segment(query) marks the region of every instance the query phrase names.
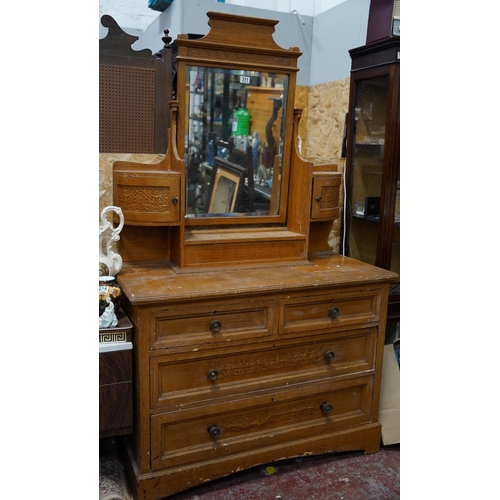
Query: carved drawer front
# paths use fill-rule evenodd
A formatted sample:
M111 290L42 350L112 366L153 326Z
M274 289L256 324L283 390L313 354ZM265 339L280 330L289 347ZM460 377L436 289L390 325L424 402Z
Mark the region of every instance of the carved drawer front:
M153 348L163 348L184 346L190 350L225 344L232 340L255 339L272 335L274 301L255 301L248 299L209 304L197 302L188 306L174 306L170 308L165 308L150 313L150 343Z
M372 377L361 377L336 383L329 381L318 382L286 391L278 391L271 395L257 397L231 404L206 406L197 409L178 412L169 412L151 417L152 446L152 465L154 469L198 462L202 456L204 461L234 454L242 453L308 438L370 421L370 407L372 387Z
M379 321L380 315L380 290L369 289L359 292L334 293L327 295L315 295L286 299L282 300L280 304L280 334L284 334L308 332L313 333L318 331L339 329L349 325L375 323Z
M321 339L305 344L303 343L281 347L269 346L264 349L245 353L229 354L219 354L212 356L197 356L188 360L187 355L174 357L170 355L151 357L151 408L172 405L191 407L215 398L233 399L237 396L243 397L250 392L307 381L374 369L374 345L376 337L376 328L358 330L346 337Z

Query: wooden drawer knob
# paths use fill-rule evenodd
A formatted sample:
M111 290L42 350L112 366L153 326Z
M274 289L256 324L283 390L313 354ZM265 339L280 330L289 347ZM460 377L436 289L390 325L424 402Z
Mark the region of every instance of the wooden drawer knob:
M335 354L333 351L327 351L324 353L325 359L329 362L330 362L334 360Z
M210 330L212 333L216 333L220 331L222 326L220 321L216 320L215 320L211 322L210 326Z
M320 405L320 409L324 412L322 413L329 414L332 410L332 405L325 401L323 401Z
M207 372L207 376L209 380L214 381L218 379L219 373L217 369L212 369Z
M338 317L340 313L340 311L338 307L332 307L329 309L329 313L330 317L334 319Z
M215 424L211 424L207 429L209 434L211 438L216 439L220 436L221 432L220 428Z

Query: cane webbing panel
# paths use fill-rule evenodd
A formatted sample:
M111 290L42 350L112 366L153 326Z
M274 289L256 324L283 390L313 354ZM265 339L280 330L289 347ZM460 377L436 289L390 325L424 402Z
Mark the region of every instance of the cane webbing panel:
M144 68L112 66L101 64L99 72L99 87L100 91L99 114L99 153L154 153L155 125L154 113L155 93L155 70Z

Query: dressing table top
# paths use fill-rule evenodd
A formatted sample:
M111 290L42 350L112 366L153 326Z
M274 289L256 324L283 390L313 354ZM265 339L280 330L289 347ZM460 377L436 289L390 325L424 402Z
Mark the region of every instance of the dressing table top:
M204 272L190 272L178 274L164 263L155 265L127 267L123 269L118 277L119 283L133 305L180 300L188 298L206 297L211 294L211 298L234 297L240 294L249 294L258 295L265 289L266 293L283 290L302 290L372 283L383 283L395 281L398 277L395 273L334 253L314 257L305 262L240 268L229 268Z

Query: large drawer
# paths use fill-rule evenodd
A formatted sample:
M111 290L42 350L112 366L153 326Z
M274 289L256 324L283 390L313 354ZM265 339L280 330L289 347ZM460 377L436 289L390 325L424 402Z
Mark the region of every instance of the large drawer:
M381 297L380 289L368 289L359 291L341 293L321 294L315 294L298 297L285 298L280 301L280 321L279 334L307 333L312 334L326 330L332 330L341 329L351 325L364 325L375 324L380 320Z
M376 327L349 332L313 337L306 344L301 340L296 340L292 343L268 344L262 349L244 352L230 353L224 352L212 355L165 355L151 358L151 408L172 405L196 405L215 398L232 397L267 388L364 371L374 369L374 348L377 332Z
M187 347L190 351L210 346L215 346L237 340L253 340L264 337L271 336L274 323L274 300L265 301L246 299L248 300L230 300L223 303L219 302L198 303L187 306L172 306L150 312L150 345L154 349Z
M317 382L234 403L215 405L179 412L169 412L151 416L152 468L156 469L198 462L201 456L206 461L233 454L243 453L334 431L370 421L370 414L373 377L366 376L334 383L330 381Z

